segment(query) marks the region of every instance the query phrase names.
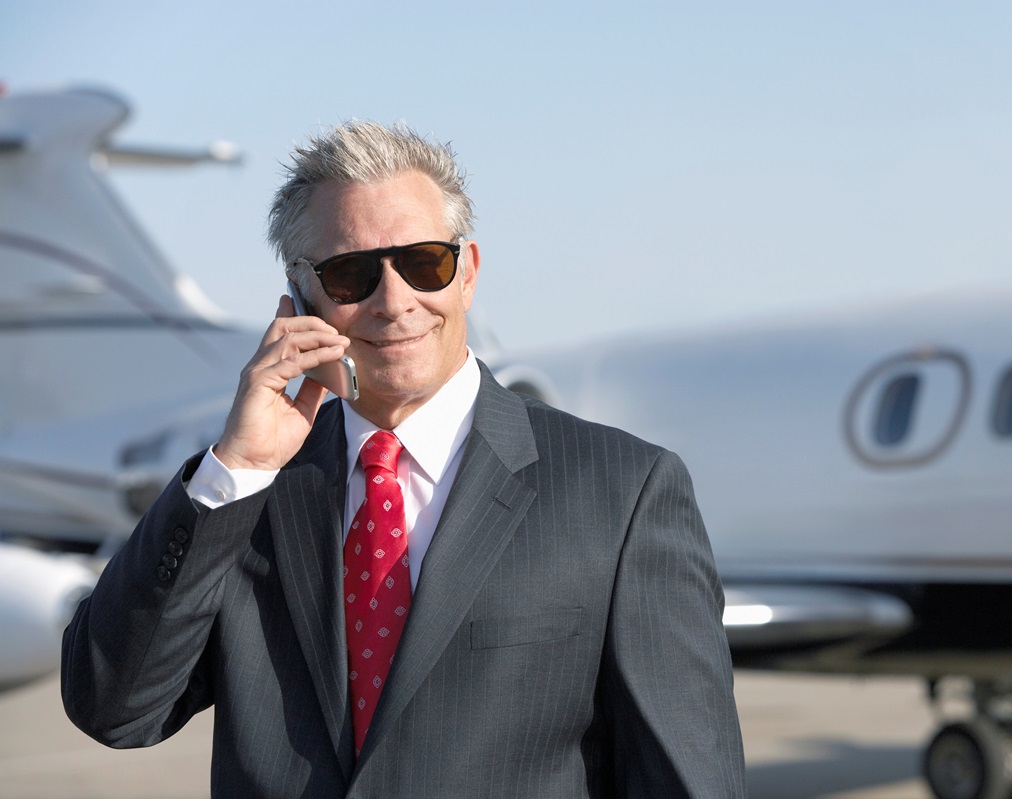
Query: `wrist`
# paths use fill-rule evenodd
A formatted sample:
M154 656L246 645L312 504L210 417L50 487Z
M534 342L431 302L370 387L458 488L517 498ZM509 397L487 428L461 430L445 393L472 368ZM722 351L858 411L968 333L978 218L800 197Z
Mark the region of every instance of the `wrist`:
M271 464L263 463L252 461L237 454L228 446L218 442L212 446L210 450L212 455L227 469L231 471L238 470L250 470L277 471L276 467Z

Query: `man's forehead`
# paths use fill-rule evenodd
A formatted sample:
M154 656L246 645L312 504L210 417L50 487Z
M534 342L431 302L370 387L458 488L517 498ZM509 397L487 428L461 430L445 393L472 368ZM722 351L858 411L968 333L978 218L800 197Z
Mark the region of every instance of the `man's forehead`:
M321 246L357 249L368 249L436 238L445 238L449 233L446 222L446 212L442 194L431 178L416 172L406 172L378 181L345 183L334 180L322 183L315 188L308 207L309 217Z

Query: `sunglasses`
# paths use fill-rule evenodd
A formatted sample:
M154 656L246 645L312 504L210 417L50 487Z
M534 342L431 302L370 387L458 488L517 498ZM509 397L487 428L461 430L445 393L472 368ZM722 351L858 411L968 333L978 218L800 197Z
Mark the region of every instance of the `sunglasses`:
M333 256L313 265L303 257L293 262L310 266L319 278L324 290L333 301L340 304L350 304L362 301L373 293L381 280L383 259L390 258L396 271L407 284L417 291L434 292L446 288L455 277L460 249L460 244L437 241L427 241L400 246L345 253Z

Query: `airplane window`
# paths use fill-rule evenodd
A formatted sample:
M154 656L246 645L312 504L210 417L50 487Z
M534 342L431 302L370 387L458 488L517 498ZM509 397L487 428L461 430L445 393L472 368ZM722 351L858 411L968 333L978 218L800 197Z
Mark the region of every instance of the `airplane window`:
M995 402L993 416L993 427L996 434L1003 437L1012 437L1012 368L1004 376L1000 382Z
M906 438L910 430L915 402L920 382L920 378L915 374L905 374L895 378L883 389L875 424L875 439L881 446L896 446Z
M966 358L956 351L922 347L915 350L892 355L873 365L859 380L848 398L844 411L844 434L853 454L867 465L875 467L910 467L927 464L947 448L957 434L965 417L971 392L971 374ZM1012 369L1010 367L1003 409L995 412L995 426L1004 425L1012 440Z

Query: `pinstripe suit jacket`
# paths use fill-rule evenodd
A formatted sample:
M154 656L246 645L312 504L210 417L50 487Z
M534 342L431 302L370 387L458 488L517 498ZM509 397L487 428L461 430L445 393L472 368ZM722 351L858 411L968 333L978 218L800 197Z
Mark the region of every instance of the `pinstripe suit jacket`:
M309 439L268 490L211 511L189 500L182 485L192 460L145 516L68 628L64 640L63 689L66 712L81 729L109 746L148 746L171 736L196 712L215 704L211 786L216 797L667 797L744 797L743 758L727 647L721 623L722 593L687 472L677 456L614 429L591 424L501 388L484 367L475 418L456 480L425 559L397 655L358 762L353 756L340 578L346 468L342 404L324 405Z

